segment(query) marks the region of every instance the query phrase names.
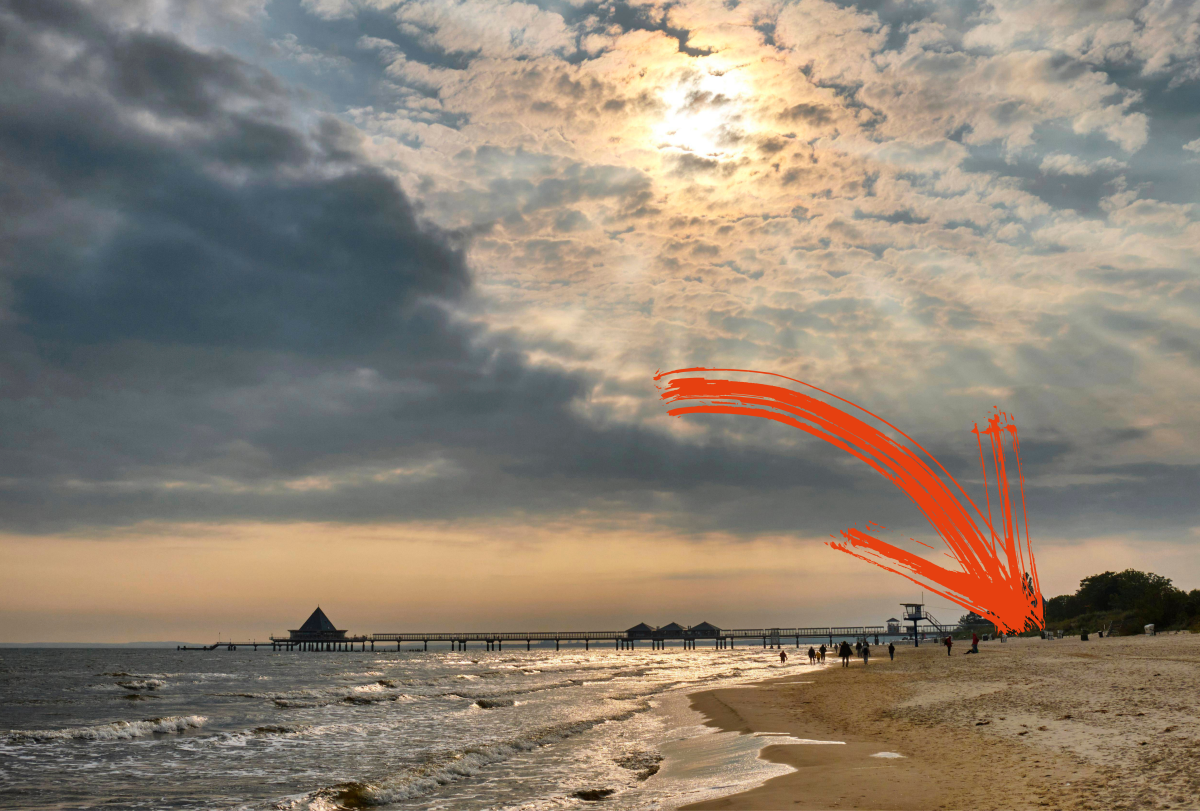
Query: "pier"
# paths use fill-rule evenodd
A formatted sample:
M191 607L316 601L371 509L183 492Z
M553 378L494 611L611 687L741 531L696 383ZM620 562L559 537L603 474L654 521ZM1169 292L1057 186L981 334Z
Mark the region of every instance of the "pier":
M658 628L642 623L623 631L544 631L380 633L352 636L334 627L319 607L300 629L290 631L287 636L270 636L267 641L226 642L206 647L180 647L179 650L212 650L220 647L228 650L268 648L275 651L335 652L393 650L400 653L405 645L420 644L422 651L428 651L430 643L446 643L455 651L466 651L468 644L476 644L490 651L503 651L505 643L529 651L535 643L554 642L557 651L565 644L582 644L584 649L610 646L616 650L631 650L641 646L662 651L672 642L684 649L696 649L701 645L718 650L735 648L739 645L776 649L788 646L800 647L802 643L824 642L830 645L837 639L893 640L930 635L942 636L952 630L926 614L919 619L927 624L922 626L909 615L905 618L914 623L909 631L894 619L882 626L835 626L775 628L724 629L706 622L690 627L672 623Z
M835 638L900 638L901 631L889 631L888 626L848 626L842 627L779 628L763 629L716 629L717 633L710 635L692 633L687 627L676 633L659 634L656 629L646 635L632 634L628 631L584 631L385 633L372 634L368 639L382 643L396 643L398 651L404 643L420 643L426 651L430 642L449 643L455 650L466 650L468 643L482 644L489 650L502 650L505 642L518 645L524 643L525 650L531 650L533 642L554 641L558 651L564 642L583 643L584 649L589 650L591 646L610 646L618 650L635 649L641 644L652 649L665 649L667 642L678 642L683 649L696 649L699 643L716 649L735 648L738 642L769 649L790 646L798 647L805 641L827 640L830 645Z

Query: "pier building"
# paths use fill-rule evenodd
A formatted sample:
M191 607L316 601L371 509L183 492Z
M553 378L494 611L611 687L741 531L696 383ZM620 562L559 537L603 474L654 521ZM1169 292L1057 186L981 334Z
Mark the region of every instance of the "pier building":
M374 649L374 642L367 636L349 637L346 630L336 628L319 606L318 606L299 629L289 630L287 637L270 637L273 650L344 651L354 650L356 642L365 652L367 643Z

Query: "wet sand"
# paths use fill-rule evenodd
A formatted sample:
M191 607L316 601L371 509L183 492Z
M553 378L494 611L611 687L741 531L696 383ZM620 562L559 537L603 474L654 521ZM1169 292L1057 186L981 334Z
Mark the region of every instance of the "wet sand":
M895 662L888 662L885 645L877 648L868 667L855 658L847 670L836 660L819 672L800 665L794 675L752 686L696 693L691 702L712 727L744 733L786 733L798 738L846 741L844 746L787 745L766 747L760 756L796 769L747 792L691 805L686 809L1119 809L1200 808L1200 634L1047 641L1036 639L981 643L979 655L962 655L968 646L957 643L950 658L941 646L898 647ZM870 757L881 752L901 753L902 759Z

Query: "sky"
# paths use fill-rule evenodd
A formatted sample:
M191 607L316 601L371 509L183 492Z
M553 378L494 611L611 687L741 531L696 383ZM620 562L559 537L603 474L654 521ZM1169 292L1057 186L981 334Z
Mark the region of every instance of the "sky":
M639 621L745 627L881 623L920 587L826 547L830 535L870 520L887 526L897 543L932 537L919 512L877 474L838 450L774 423L723 416L668 417L653 374L693 366L768 370L820 386L887 418L931 451L970 493L983 494L973 427L999 406L1019 425L1030 531L1045 596L1071 592L1085 575L1133 566L1200 588L1200 373L1200 0L1006 0L588 1L416 0L0 0L0 560L0 620L5 642L257 639L298 626L316 604L352 632L625 628ZM937 597L929 607L943 620L963 612Z

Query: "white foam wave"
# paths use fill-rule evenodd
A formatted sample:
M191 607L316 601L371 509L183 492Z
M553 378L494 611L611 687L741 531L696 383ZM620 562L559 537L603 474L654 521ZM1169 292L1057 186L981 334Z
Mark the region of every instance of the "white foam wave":
M127 690L139 691L142 690L156 690L165 686L167 681L154 678L148 678L146 679L140 679L121 681L116 682L117 686L121 687Z
M200 728L208 719L204 716L193 715L189 716L175 716L134 721L119 721L100 725L48 730L10 730L7 737L9 741L15 743L47 742L73 740L105 741L128 740L157 733L178 733L190 728Z
M387 691L388 686L378 682L375 683L360 685L352 687L351 690L358 693L375 693Z
M476 774L488 766L508 758L587 731L601 724L623 721L652 708L647 703L620 713L544 727L511 740L486 744L433 757L420 767L376 783L352 782L318 790L304 799L308 809L335 809L394 804L434 791L439 787Z

